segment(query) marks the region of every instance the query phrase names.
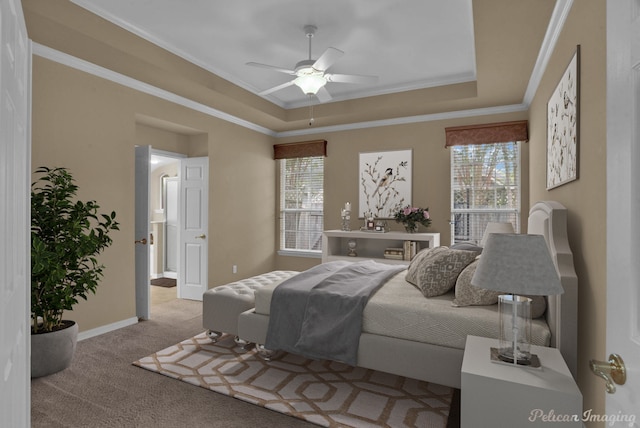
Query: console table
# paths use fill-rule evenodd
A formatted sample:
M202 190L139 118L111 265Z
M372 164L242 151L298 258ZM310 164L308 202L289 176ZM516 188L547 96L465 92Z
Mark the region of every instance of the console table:
M389 248L403 248L406 242L414 242L417 249L432 248L440 246L440 233L434 233L381 232L354 230L354 231L328 230L323 232L323 243L322 262L337 260L352 260L373 259L380 262L396 264L408 264L410 260L401 260L389 258L385 258L385 251ZM353 257L349 256L349 240L355 240L356 244L355 250L358 256Z

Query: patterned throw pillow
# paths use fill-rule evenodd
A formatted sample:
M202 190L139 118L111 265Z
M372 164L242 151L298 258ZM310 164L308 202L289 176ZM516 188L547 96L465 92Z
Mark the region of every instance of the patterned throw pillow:
M405 279L422 291L424 297L434 297L444 294L454 287L457 278L461 271L474 260L477 255L477 252L451 249L447 247L437 247L432 249L426 249L418 253L410 263Z
M498 303L498 296L507 293L499 291L490 290L475 286L470 283L480 260L475 260L464 269L459 275L455 284L455 297L451 305L458 307L492 305ZM541 296L525 295L532 299L531 306L531 316L533 319L541 317L545 314L547 305L545 296Z
M455 297L452 303L455 306L488 305L496 304L498 301L498 296L505 293L499 291L489 290L472 285L471 281L478 265L479 260L475 260L462 271L458 277L455 286Z

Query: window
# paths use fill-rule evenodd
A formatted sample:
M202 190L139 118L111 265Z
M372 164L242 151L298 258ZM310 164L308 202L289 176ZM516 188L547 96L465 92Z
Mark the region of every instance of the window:
M280 253L312 254L319 256L322 250L323 216L323 200L324 156L310 156L280 159Z
M457 145L451 146L451 207L452 243L463 241L480 242L488 222L511 222L516 232L520 230L519 220L521 207L520 200L520 142Z

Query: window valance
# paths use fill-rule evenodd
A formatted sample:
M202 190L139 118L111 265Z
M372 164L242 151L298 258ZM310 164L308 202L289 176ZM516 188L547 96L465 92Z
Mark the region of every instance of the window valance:
M312 141L301 142L282 144L274 144L274 159L281 159L305 157L318 156L326 156L326 150L327 140L314 140Z
M445 147L460 145L481 144L500 143L520 141L528 141L528 121L525 120L521 121L517 121L465 126L453 127L445 128L446 138L446 142Z

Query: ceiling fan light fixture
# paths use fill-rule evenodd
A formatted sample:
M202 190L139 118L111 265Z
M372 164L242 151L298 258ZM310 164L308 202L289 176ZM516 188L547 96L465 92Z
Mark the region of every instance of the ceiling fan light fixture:
M299 87L306 94L315 94L327 83L327 79L324 77L324 73L316 70L310 69L310 71L304 70L298 70L298 76L293 83Z

